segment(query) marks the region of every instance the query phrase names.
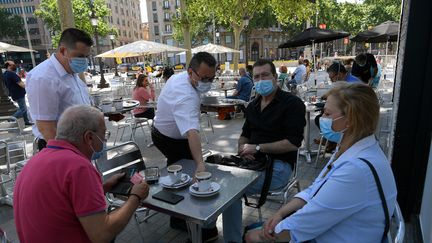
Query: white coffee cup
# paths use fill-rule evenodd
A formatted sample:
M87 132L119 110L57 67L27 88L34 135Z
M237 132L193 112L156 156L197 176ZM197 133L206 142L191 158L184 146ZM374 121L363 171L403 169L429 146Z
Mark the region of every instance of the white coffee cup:
M113 101L113 106L114 106L116 110L122 110L123 108L123 100L121 99L116 99L114 100Z
M198 191L203 192L208 191L211 187L211 178L212 174L209 172L197 172L195 176L198 182Z
M168 174L172 183L175 183L173 184L180 182L182 177L182 166L180 165L171 165L167 167Z
M101 107L102 111L102 112L106 113L111 112L112 102L107 102L103 101L100 107Z

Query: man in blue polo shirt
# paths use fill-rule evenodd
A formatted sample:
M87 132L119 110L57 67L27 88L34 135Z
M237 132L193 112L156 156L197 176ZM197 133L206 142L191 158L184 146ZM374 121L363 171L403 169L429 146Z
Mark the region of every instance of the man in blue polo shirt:
M16 118L23 117L25 125L33 125L29 120L27 114L27 108L25 98L26 92L24 83L16 73L17 67L13 61L7 61L4 66L6 68L6 72L3 74L5 85L9 91L9 95L12 97L13 101L17 102L19 107L17 111L12 115Z
M226 98L239 99L243 100L247 102L250 100L250 97L253 85L253 82L246 72L245 68L239 68L239 73L241 77L238 81L236 88L236 90L233 95L234 96L229 96Z

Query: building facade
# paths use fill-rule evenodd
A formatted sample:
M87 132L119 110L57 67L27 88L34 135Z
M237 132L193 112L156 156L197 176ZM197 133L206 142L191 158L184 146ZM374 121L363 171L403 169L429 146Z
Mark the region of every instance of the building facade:
M34 14L34 12L40 4L40 0L0 0L0 8L4 9L9 13L18 15L24 17L25 16L27 22L30 40L32 45L32 49L38 51L34 54L36 65L47 58L47 53L53 51L50 33L48 29L40 18L37 18ZM32 68L32 63L30 53L12 53L10 54L3 54L2 59L11 59L18 62L27 69ZM16 44L25 48L29 48L27 37L26 34L20 38ZM11 42L11 40L0 36L0 41L5 42Z

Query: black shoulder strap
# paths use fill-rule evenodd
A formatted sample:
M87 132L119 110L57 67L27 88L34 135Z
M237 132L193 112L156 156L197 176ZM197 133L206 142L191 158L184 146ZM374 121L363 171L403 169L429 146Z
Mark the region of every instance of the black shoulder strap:
M248 201L246 194L243 195L245 201L245 205L251 207L255 208L259 208L263 205L265 204L271 184L273 172L274 161L270 156L266 155L266 162L265 177L262 189L257 203L253 203Z
M377 173L375 169L371 163L367 160L362 158L359 158L367 164L372 172L373 175L377 186L378 187L378 191L381 199L382 205L384 211L385 219L385 227L382 240L383 239L386 237L389 230L390 222L390 218L388 208L384 194L382 186Z

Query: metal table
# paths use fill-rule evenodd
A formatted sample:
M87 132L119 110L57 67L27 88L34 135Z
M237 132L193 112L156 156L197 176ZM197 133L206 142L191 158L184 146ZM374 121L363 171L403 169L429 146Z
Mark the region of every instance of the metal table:
M218 194L207 198L200 198L192 196L189 192L189 186L178 189L164 189L158 184L150 185L150 195L152 195L162 190L168 190L180 195L184 196L184 200L175 205L169 204L153 198L150 196L145 200L143 202L143 206L166 214L180 218L185 219L190 230L190 236L193 243L197 243L201 242L201 227L204 225L214 221L229 206L243 195L247 187L258 179L259 172L227 166L211 164L206 164L206 170L212 173L212 180L220 184L221 188ZM193 176L195 170L196 164L193 160L181 160L174 164L179 164L183 166L183 172ZM166 168L161 170L161 176L167 176Z

